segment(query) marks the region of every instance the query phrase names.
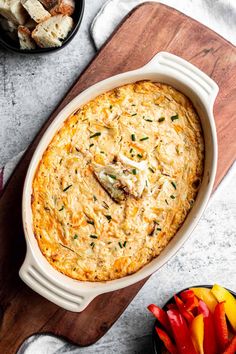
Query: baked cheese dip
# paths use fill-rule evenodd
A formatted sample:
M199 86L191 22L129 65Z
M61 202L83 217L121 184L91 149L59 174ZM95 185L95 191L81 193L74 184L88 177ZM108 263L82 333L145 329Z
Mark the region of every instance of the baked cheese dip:
M119 278L135 272L148 263L162 251L183 223L194 202L202 179L204 160L204 143L200 120L189 99L169 85L146 81L141 81L116 88L103 94L90 101L67 119L54 137L44 153L34 178L32 196L32 209L34 233L43 254L54 268L72 278L85 281L104 281Z

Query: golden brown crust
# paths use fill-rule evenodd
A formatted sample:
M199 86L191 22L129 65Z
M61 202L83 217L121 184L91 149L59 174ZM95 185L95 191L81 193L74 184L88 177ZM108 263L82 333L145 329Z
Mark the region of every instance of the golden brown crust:
M137 271L160 253L180 227L189 211L196 196L203 173L204 147L200 121L190 101L182 94L173 88L163 84L142 81L115 89L99 96L85 105L65 121L64 125L54 137L44 154L36 172L33 184L33 193L32 206L34 230L40 249L52 266L61 272L77 280L104 281L122 277ZM125 201L115 202L94 175L94 166L106 166L114 164L116 159L122 155L138 164L144 160L147 165L147 178L141 197L126 191ZM128 182L133 189L136 185L134 176L128 175Z

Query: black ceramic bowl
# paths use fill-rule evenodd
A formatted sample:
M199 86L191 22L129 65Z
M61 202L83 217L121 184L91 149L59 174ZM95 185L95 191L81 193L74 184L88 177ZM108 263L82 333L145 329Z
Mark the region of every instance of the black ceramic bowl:
M158 354L162 354L164 351L164 347L155 330L155 326L159 323L156 321L153 328L152 339L153 349L153 353ZM202 287L211 289L214 286L212 285L199 285L195 286L191 286L187 288L180 290L177 294L176 292L177 297L182 292L189 289L190 288ZM171 297L163 307L164 310L167 310L167 305L171 303L174 303L174 297L175 296ZM227 289L236 299L236 293L226 288L224 289Z
M82 19L84 11L84 0L75 0L75 9L73 14L72 17L74 21L74 26L72 30L64 41L61 47L47 48L38 48L31 50L21 50L18 42L13 40L1 29L0 32L0 45L5 48L12 51L19 53L26 54L40 54L54 52L59 50L66 46L72 39L74 37L78 30L80 26Z

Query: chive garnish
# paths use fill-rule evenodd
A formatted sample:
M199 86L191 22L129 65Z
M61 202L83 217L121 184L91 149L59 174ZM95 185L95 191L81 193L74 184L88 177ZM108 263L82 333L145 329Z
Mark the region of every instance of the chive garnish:
M109 177L113 179L116 179L116 176L111 174L108 174Z
M149 137L144 137L139 140L142 141L149 139Z
M89 137L92 138L102 135L101 134L101 132L98 132L94 133L94 134Z
M132 153L133 149L132 147L129 152Z
M110 222L112 218L110 215L105 215L106 219L107 217L108 222Z
M66 192L71 186L72 188L72 184L63 189L63 192Z
M130 105L133 106L137 106L134 104Z
M137 114L138 113L135 113L131 114L131 116L136 116Z
M93 195L93 200L96 201L97 201L97 199L95 195Z
M73 238L76 239L78 238L78 235L76 233Z
M94 146L94 143L92 143L88 146L90 147Z
M97 239L99 237L96 235L91 234L90 237L90 238Z
M168 201L167 200L166 198L165 200L166 204L169 205Z
M165 119L165 117L160 117L158 120L158 122L163 122Z
M77 152L81 152L80 151L76 146L75 149Z
M118 243L121 249L123 247L121 242L118 242Z
M141 154L137 154L138 157L141 158L144 156Z
M126 240L123 244L123 247L126 247L127 242Z
M143 117L144 120L148 122L153 122L153 120L149 119L145 119L145 117Z
M64 204L61 208L61 209L58 210L61 211L64 209Z
M176 121L179 117L177 113L176 115L172 116L171 117L172 123L175 119Z
M156 228L157 231L161 231L163 229L159 228Z
M131 137L132 141L135 141L136 139L135 134L132 134Z
M111 109L109 110L111 110L113 106L111 104L109 108Z
M104 205L102 206L106 209L109 209L109 205L104 201L103 202Z
M176 188L177 190L176 184L172 181L171 183L175 190Z
M149 167L147 168L153 173L155 173L155 170L153 168Z
M93 249L95 245L95 243L93 242L91 243L90 244L90 245L92 248Z
M171 200L172 199L175 199L175 196L174 195L170 195Z
M132 170L133 175L136 175L137 174L137 170L135 169Z
M75 174L79 173L78 172L77 168L76 170L75 168Z
M93 225L94 225L94 221L92 220L87 220L87 223Z

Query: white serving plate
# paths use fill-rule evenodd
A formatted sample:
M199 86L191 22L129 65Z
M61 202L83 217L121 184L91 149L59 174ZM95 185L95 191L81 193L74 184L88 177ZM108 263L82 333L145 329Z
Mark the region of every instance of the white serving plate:
M56 117L43 136L33 156L26 176L23 193L22 209L24 230L27 246L27 254L19 273L22 280L31 288L49 300L65 309L76 312L82 311L98 295L123 288L142 280L156 271L172 257L185 242L197 224L206 206L212 190L217 167L217 140L215 124L213 114L213 105L218 92L218 85L204 73L188 62L172 54L165 52L160 52L147 64L139 69L111 77L90 87L72 100ZM53 268L40 251L37 241L33 233L31 204L32 184L36 169L45 150L53 137L63 124L66 118L81 106L102 93L122 85L135 82L140 80L148 80L162 82L171 85L188 96L193 103L200 117L205 141L205 163L203 180L195 203L182 226L160 255L134 274L115 280L104 282L86 282L75 280L59 272Z

